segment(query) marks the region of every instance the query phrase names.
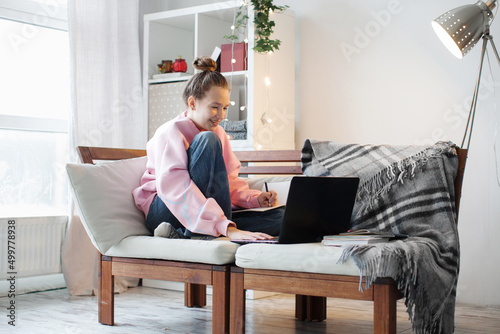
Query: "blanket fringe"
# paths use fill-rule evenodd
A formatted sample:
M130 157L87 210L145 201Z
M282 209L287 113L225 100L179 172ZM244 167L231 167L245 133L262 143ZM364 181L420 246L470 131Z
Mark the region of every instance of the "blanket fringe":
M368 290L371 285L380 277L391 277L398 283L397 288L404 294L404 301L407 308L407 312L417 334L437 333L441 333L442 329L442 322L441 315L444 310L444 303L440 310L435 314L424 313L422 318L417 320L415 313L415 309L416 305L424 305L431 296L417 293L417 289L418 265L411 256L410 250L405 247L403 241L397 241L386 244L370 245L358 246L360 245L353 245L345 247L337 263L344 263L351 256L360 270L360 274L359 291ZM365 283L364 288L362 282L365 277ZM427 325L416 324L417 321Z
M440 142L432 146L424 149L423 151L405 159L394 163L383 169L366 181L360 184L357 196L357 200L360 204L360 209L357 214L358 217L362 215L374 207L377 203L379 197L389 192L392 187L398 183L403 184L406 179L411 179L415 177L415 173L423 170L429 159L439 157L444 154L449 154L456 155L456 150L454 144L447 142Z

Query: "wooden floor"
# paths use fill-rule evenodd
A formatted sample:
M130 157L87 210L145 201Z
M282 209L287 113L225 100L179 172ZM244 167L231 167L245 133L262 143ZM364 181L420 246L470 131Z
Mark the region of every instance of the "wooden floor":
M5 314L9 300L5 297L0 299L0 333L121 333L125 334L144 333L211 333L211 299L208 295L208 306L204 308L187 308L183 306L183 294L179 292L152 288L138 287L119 295L115 295L115 318L116 326L112 327L97 324L97 297L70 296L67 290L63 289L16 296L16 328L9 326ZM277 295L267 298L247 301L247 333L295 333L372 333L372 303L328 298L328 320L321 322L303 322L294 320L294 297L290 295ZM456 306L456 333L461 334L478 333L476 334L500 333L500 309L488 309ZM404 306L400 301L398 305L397 333L413 333Z

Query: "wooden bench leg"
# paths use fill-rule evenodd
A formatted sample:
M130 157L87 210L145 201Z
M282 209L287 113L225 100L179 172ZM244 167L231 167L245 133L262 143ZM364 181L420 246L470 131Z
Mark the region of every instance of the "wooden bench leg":
M100 254L98 256L98 318L100 323L113 326L114 324L114 277L112 274L112 258L104 256Z
M213 295L212 298L212 333L229 333L229 324L230 290L230 277L229 266L214 266L212 274Z
M230 290L230 334L241 334L245 333L245 300L244 277L244 269L236 267L231 267Z
M185 300L185 306L190 307L202 307L206 306L206 285L197 284L189 283L185 283L185 290L184 294Z
M295 316L298 320L305 321L322 321L326 319L326 297L311 296L301 295L296 295L296 303Z
M392 284L378 284L373 284L374 290L374 334L395 334L397 321L396 318L396 310L397 292L396 287Z

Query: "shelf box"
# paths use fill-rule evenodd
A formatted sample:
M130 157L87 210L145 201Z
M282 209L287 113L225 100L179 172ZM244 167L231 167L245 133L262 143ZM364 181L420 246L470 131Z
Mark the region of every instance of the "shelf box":
M241 43L234 43L234 48L232 44L225 44L221 45L221 72L243 71L247 70L247 44L243 42ZM232 63L232 59L236 59L234 63Z

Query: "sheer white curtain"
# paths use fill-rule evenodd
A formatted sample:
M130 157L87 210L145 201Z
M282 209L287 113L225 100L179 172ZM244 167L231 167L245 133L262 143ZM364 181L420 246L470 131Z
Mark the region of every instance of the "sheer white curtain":
M79 145L125 148L145 148L147 138L146 127L146 114L142 109L142 93L139 34L139 0L68 0L68 28L70 43L72 98L70 149L73 161L77 160L75 147ZM97 288L96 275L97 252L84 230L78 217L72 217L63 251L63 271L70 294L90 294ZM117 279L114 287L119 291L126 290L127 285L136 283Z
M139 33L139 0L69 0L68 5L68 16L71 58L72 62L73 92L72 130L74 143L78 145L136 148L144 148L146 137L146 114L141 110L142 98Z

